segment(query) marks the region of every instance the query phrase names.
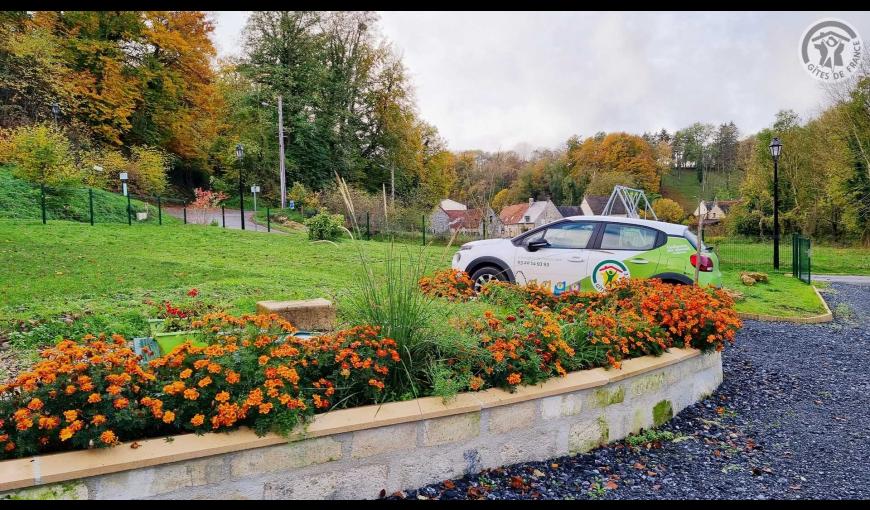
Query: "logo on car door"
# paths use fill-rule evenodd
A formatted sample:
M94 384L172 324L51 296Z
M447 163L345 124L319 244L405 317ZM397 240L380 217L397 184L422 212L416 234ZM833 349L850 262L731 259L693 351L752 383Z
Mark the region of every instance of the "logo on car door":
M608 289L619 280L623 278L630 278L630 271L622 262L614 260L604 260L597 264L591 274L592 285L597 291L602 292Z

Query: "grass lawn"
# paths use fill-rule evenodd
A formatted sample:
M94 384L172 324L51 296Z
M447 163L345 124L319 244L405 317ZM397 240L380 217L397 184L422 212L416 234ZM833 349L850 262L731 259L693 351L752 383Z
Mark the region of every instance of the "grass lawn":
M695 170L679 170L675 169L663 176L661 193L665 197L677 201L683 208L687 214L691 214L698 206L698 198L700 191L700 187ZM735 174L728 179L723 175L712 171L707 173L707 180L705 194L705 198L710 199L716 197L721 200L738 197L739 176Z
M25 349L53 340L57 335L93 331L115 331L132 337L146 333L149 307L142 302L146 299L157 301L182 299L189 289L197 287L203 300L228 307L233 313L254 312L256 301L268 299L297 299L325 297L341 301L360 267L357 252L349 240L334 244L309 242L305 233L274 235L196 225L95 225L56 221L43 225L37 221L0 220L0 303L0 337L9 335L17 346ZM431 247L427 250L434 265L447 266L456 248ZM390 243L360 241L372 261L382 261ZM28 319L42 322L23 325L33 333L24 336L14 333ZM69 327L58 318L73 317L75 324ZM396 244L397 249L417 250L421 247Z
M736 303L736 309L740 312L761 314L787 317L810 316L825 313L824 307L811 286L789 275L774 273L769 273L770 283L757 283L753 286L746 286L740 280L740 271L732 271L723 274L724 287L740 291L745 295L745 299Z

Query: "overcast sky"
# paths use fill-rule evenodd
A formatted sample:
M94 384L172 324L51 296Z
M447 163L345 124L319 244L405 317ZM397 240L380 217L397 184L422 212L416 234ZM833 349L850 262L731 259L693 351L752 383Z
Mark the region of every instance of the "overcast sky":
M420 116L437 127L452 150L475 149L493 150L558 146L572 135L590 136L599 131L625 131L638 134L663 128L673 131L697 121L715 123L733 120L745 135L770 125L777 110L791 108L806 118L817 114L826 99L819 83L804 71L799 61L799 42L805 28L824 17L844 19L857 29L866 45L870 34L870 14L849 12L751 13L695 13L425 12L381 12L380 30L403 58L414 85ZM217 23L215 38L220 56L239 54L239 37L248 12L215 12Z

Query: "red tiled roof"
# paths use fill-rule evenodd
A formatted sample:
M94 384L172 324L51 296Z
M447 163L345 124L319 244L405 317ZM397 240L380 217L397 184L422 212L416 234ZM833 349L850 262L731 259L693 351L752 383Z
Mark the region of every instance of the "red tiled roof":
M444 211L449 219L449 224L451 228L458 228L475 229L479 227L483 216L482 211L478 209L471 209L467 210L454 210Z
M525 223L522 220L529 206L528 202L506 206L500 212L499 216L503 224L508 225L512 224Z

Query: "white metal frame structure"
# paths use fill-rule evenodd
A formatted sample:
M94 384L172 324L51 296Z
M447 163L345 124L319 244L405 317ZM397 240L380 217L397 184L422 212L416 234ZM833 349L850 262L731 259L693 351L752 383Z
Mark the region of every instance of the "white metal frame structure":
M607 216L611 215L612 209L615 203L616 199L620 200L624 207L629 218L640 218L638 211L638 207L642 201L644 210L647 215L651 215L653 220L658 220L656 215L647 199L643 190L631 188L616 184L601 214Z

